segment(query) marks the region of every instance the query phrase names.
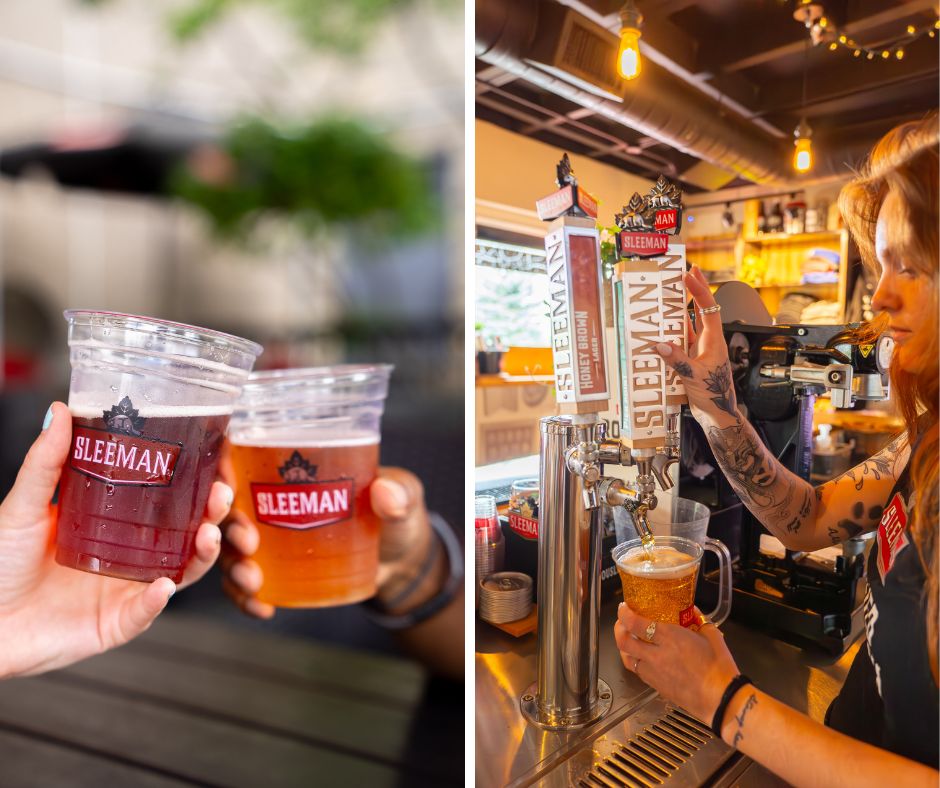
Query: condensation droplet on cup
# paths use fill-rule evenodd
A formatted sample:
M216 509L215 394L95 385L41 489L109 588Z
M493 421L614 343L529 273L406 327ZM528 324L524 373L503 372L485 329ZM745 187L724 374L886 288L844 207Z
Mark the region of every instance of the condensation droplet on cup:
M86 489L90 488L91 484L91 480L90 479L86 479L85 482L85 487Z
M109 335L111 331L110 327L104 327L102 331L103 336L107 336Z
M150 392L144 392L143 395L144 399L148 402L152 402L152 396L148 393Z
M118 387L111 385L110 387L111 391L115 393L118 392Z
M113 496L115 490L115 486L113 484L109 483L107 484L106 485L106 492L107 496Z
M168 558L165 556L161 558L160 562L162 566L166 566L168 563Z

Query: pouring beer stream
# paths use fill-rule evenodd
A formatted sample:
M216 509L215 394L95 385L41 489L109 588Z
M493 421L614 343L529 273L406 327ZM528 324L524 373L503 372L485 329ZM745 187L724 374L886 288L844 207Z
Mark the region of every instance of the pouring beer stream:
M577 184L566 153L557 167L557 191L536 203L539 218L551 222L545 241L556 396L559 415L540 420L540 467L539 586L537 680L522 697L521 710L528 721L544 729L561 730L583 727L610 710L612 690L598 675L598 636L603 505L629 510L650 560L654 541L646 513L657 506L656 488L671 489L669 466L679 461L679 409L686 401L681 379L667 367L653 348L663 341L686 345L685 248L668 242L682 227L679 189L661 176L646 198L636 194L616 217L618 262L612 280L606 280L601 263L596 200ZM605 336L604 287L611 287L618 363L616 392L610 392ZM608 438L601 413L609 409L612 398L620 402L620 438ZM637 466L635 484L604 474L604 465Z

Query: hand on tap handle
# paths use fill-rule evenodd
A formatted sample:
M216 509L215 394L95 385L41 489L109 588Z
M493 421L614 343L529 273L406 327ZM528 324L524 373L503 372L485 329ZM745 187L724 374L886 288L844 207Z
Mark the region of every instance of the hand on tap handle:
M656 350L666 364L681 376L693 415L699 420L723 426L738 420L737 406L727 348L722 329L722 320L713 295L701 271L695 266L684 278L686 286L693 299L696 310L696 326L688 325L689 353L672 344L664 343L656 346Z

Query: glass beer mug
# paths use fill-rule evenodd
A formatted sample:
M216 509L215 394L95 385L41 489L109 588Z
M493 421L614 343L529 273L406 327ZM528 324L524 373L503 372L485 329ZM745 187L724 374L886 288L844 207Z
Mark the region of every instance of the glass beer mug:
M701 543L681 536L656 536L654 545L649 554L638 537L615 547L612 553L623 587L624 600L634 612L656 621L689 626L695 622L694 600L699 568L705 549L712 552L719 558L719 594L716 608L704 616L718 626L728 618L731 606L731 558L727 549L720 541L705 537Z

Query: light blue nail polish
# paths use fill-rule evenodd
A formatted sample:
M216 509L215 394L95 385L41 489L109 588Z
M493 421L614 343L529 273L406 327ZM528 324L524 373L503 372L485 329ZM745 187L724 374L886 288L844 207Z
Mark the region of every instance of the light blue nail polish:
M47 430L53 421L54 413L51 405L46 412L42 426L43 431Z

